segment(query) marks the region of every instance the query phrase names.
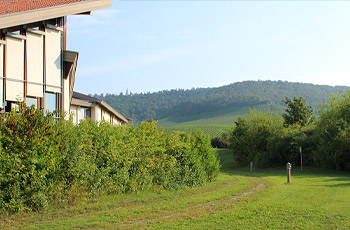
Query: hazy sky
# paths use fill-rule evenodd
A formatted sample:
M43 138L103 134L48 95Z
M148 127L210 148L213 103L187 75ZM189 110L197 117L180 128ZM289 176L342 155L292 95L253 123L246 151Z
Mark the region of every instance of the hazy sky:
M105 93L136 92L158 91L166 89L219 86L245 80L282 80L333 85L350 85L350 1L218 1L214 0L210 1L114 1L111 8L95 11L93 16L68 16L68 49L80 52L75 85L75 90L84 93Z

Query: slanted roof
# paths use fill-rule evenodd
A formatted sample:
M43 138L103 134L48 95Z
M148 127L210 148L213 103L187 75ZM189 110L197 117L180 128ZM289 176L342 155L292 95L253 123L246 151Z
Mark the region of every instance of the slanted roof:
M79 99L85 101L87 101L91 103L101 103L102 100L80 93L74 91L73 94L73 98L75 99Z
M97 104L114 115L119 119L126 123L131 120L129 119L120 114L114 109L112 107L102 100L80 93L76 92L73 92L73 98L72 103L73 105L77 105L84 106L84 102L85 104L85 106L91 107L93 106L87 106L90 104Z
M14 26L21 25L44 20L65 16L70 15L78 14L88 12L99 9L104 8L110 7L112 4L112 0L0 0L0 28L6 28Z
M51 7L59 6L74 3L85 1L88 1L86 0L4 0L0 2L0 15L10 14L34 10Z

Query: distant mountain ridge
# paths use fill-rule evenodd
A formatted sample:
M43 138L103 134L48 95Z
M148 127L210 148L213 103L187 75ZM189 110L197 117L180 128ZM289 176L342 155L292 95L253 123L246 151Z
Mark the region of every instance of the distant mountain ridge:
M166 90L152 93L144 93L134 94L130 93L117 95L115 94L93 95L105 101L115 109L125 116L140 121L154 119L162 119L172 117L183 117L201 114L220 113L220 111L231 111L249 107L252 108L258 107L273 110L280 110L284 108L283 98L302 97L306 98L309 105L314 105L321 102L323 103L329 100L329 95L344 92L350 88L346 86L339 86L317 85L306 83L297 83L282 81L242 81L219 87L211 88L201 88L185 90L181 89Z

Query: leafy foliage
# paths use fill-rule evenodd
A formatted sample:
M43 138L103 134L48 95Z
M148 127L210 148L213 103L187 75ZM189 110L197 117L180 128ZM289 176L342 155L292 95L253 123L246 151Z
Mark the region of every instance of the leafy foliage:
M226 148L228 147L228 143L221 137L215 137L211 139L211 144L213 148Z
M236 157L237 162L242 165L248 165L248 161L252 161L258 166L263 167L280 166L289 161L293 164L300 164L299 146L303 149L303 164L339 170L350 170L350 90L345 93L330 97L330 102L319 105L317 112L319 117L310 120L313 122L300 122L296 119L288 127L283 126L282 116L269 114L262 112L251 111L249 115L243 118L239 118L234 129L230 134L230 143ZM310 108L303 108L307 110ZM285 116L283 116L285 122Z
M211 140L211 144L213 148L228 148L229 144L229 132L223 132L221 136L217 136L212 138Z
M334 169L346 170L350 170L350 90L345 93L330 97L330 103L321 104L318 109L318 113L320 116L317 125L317 140L318 138L317 148L314 152L315 160L315 164L321 166Z
M246 117L238 119L234 128L230 135L230 143L235 155L237 161L242 165L248 165L252 161L256 165L262 167L269 167L278 165L282 159L277 155L274 148L275 144L279 144L279 138L283 133L283 121L280 115L271 112L252 110Z
M291 125L298 125L302 126L306 125L310 121L312 114L312 107L306 105L306 99L305 99L301 97L297 98L295 96L292 100L287 97L286 97L284 101L284 102L287 106L287 108L285 111L286 113L282 115L284 120L284 125L287 127Z
M26 210L36 210L44 208L52 204L73 201L81 196L93 197L102 193L121 193L155 188L162 189L174 189L184 186L196 186L212 180L218 174L219 166L216 151L210 146L210 138L202 133L188 134L179 134L165 133L157 127L156 122L143 122L138 126L116 127L104 122L98 123L87 121L81 122L78 126L74 126L72 121L56 120L52 114L44 116L44 112L24 107L19 111L3 115L0 120L0 212L16 212Z

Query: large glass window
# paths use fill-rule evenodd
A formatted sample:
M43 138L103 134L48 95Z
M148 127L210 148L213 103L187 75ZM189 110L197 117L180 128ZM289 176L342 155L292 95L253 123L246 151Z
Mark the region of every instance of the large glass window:
M26 100L26 105L29 107L34 106L36 110L38 107L38 100L37 98L33 98L27 97Z
M49 112L53 113L54 112L57 110L57 105L56 94L54 93L50 93L46 92L45 95L45 111L46 113Z

